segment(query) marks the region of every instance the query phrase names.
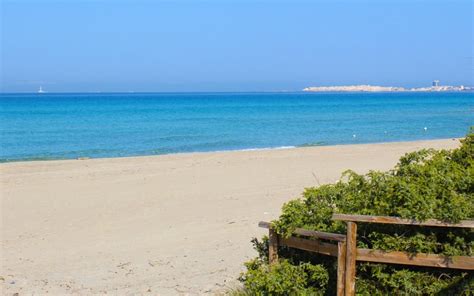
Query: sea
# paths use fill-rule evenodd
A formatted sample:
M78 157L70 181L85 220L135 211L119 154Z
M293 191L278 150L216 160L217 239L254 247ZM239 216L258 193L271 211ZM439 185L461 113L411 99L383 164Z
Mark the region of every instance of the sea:
M154 155L177 153L260 149L279 149L298 147L438 139L463 137L474 124L474 92L412 93L329 93L283 92L279 93L74 93L0 94L0 162L86 158L99 158Z

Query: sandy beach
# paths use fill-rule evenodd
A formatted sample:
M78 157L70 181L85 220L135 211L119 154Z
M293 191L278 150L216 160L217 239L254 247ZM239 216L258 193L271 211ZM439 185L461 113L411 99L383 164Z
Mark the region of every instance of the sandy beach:
M352 169L360 173L390 169L404 153L424 148L449 149L459 146L459 140L448 139L416 142L332 146L272 150L181 154L144 157L7 163L1 164L1 263L0 284L5 295L37 293L42 294L126 294L193 295L219 292L237 284L236 279L243 268L243 262L255 256L250 241L252 237L263 235L266 231L257 227L258 221L276 219L284 202L296 197L307 187L337 181L343 170Z

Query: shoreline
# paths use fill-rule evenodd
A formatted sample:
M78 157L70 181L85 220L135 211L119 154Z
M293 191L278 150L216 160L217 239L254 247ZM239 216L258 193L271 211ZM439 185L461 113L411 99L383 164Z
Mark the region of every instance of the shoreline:
M344 170L351 169L359 173L391 169L403 154L425 148L451 149L459 146L459 140L445 139L425 141L307 147L288 149L173 154L154 156L73 160L16 162L1 164L1 246L0 289L6 294L113 294L212 295L239 284L237 278L244 269L243 263L257 256L250 242L253 237L259 238L267 232L256 225L260 221L270 221L278 217L283 203L298 197L305 188L336 182Z
M454 138L425 139L427 140L390 141L378 142L348 143L336 144L327 144L315 145L305 144L294 146L285 146L262 148L249 148L230 150L204 151L186 152L179 152L159 154L150 154L138 155L122 156L100 157L89 157L87 156L75 158L63 158L41 159L20 159L16 160L0 161L0 166L7 164L16 163L42 162L46 162L88 160L120 159L127 158L141 158L154 157L178 155L194 155L218 153L230 153L254 151L265 151L282 150L301 149L319 147L334 147L343 146L360 145L383 144L398 144L420 142L443 141L453 140L454 141L464 139L462 138L453 137Z

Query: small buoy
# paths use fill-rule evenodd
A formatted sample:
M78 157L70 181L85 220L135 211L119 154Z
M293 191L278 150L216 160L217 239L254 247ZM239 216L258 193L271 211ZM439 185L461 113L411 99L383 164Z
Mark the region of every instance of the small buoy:
M353 138L356 138L356 134L353 134Z
M424 127L424 131L427 131L428 128L426 127Z

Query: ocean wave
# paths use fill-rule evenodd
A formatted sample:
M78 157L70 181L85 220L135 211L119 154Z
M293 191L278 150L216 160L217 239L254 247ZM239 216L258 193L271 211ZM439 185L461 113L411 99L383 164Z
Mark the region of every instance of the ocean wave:
M229 150L227 151L252 151L269 150L279 150L290 149L297 148L297 146L276 146L278 147L273 147L255 148L247 148L243 149Z
M323 141L319 141L317 142L312 142L306 143L299 145L295 146L298 147L307 147L324 146L328 144L328 143Z
M125 156L126 155L121 155L119 150L115 149L87 149L85 150L76 150L56 152L45 153L31 154L17 154L5 156L5 155L0 157L0 163L14 162L27 161L39 161L62 160L74 159L87 158L93 158L110 157L108 156L117 157Z
M68 159L70 158L51 156L29 156L31 157L12 158L0 158L0 163L18 162L27 161L44 161L59 160L63 160Z

